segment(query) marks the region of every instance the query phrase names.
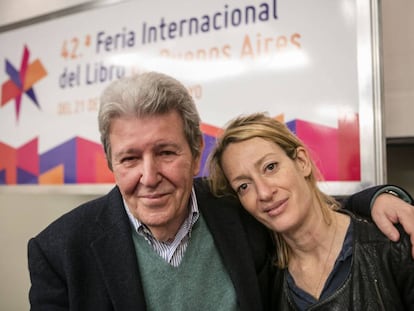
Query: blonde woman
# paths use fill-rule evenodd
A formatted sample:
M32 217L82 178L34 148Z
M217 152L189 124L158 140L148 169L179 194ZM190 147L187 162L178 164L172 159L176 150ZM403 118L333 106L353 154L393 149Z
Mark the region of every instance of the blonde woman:
M401 239L395 243L390 241L371 223L339 210L339 204L331 197L319 190L317 183L319 175L306 147L285 125L262 113L239 117L230 122L224 131L210 157L209 171L213 193L217 195L235 195L247 211L274 233L276 244L274 278L270 290L270 310L414 310L414 262L410 254L411 246L409 238L401 229Z

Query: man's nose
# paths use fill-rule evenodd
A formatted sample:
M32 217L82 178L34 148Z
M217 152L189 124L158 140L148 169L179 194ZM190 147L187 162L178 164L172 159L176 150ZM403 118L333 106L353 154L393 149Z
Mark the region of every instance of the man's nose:
M157 164L157 161L152 157L147 157L143 159L141 169L141 171L142 169L140 182L144 185L150 187L156 186L160 181L161 180L161 176L159 172L159 168Z

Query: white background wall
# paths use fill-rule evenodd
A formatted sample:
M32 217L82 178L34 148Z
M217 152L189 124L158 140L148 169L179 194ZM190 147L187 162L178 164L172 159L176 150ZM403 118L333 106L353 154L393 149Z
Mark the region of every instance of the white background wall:
M54 219L83 202L95 198L97 194L72 195L55 193L55 191L38 193L6 192L0 189L0 247L1 251L0 264L0 310L15 311L28 310L29 306L27 297L30 284L27 266L27 241ZM412 35L414 31L414 1L410 0L382 0L383 62L385 116L384 120L386 137L404 137L414 138L414 128L413 124L414 110L414 39ZM48 13L83 3L108 1L56 0L0 0L0 27ZM389 148L387 155L387 161L388 181L402 186L414 194L414 145L410 144Z
M382 0L382 37L383 71L384 117L385 134L389 143L387 145L387 164L388 182L403 186L413 195L414 191L414 36L414 0ZM402 142L393 145L392 141Z
M385 129L386 137L414 137L414 125L413 121L414 113L414 40L413 36L414 30L414 1L410 0L382 0L382 13L383 23L382 28L383 52L384 95L385 105Z

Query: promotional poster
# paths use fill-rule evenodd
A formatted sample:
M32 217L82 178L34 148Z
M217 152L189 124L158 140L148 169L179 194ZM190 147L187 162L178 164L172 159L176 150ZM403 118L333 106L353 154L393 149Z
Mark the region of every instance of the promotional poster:
M206 145L203 155L204 163L215 139L226 122L240 114L262 111L286 123L307 145L324 178L321 183L330 194L347 195L360 188L381 182L377 172L382 170L381 133L377 132L380 109L376 101L375 50L372 44L372 18L369 1L329 0L206 1L197 3L187 0L170 1L152 0L135 1L131 0L85 9L78 12L44 20L30 25L0 32L0 187L27 185L38 187L45 185L83 185L112 184L114 180L108 168L98 132L97 117L100 93L111 82L122 77L148 71L159 71L171 75L182 82L193 96L202 119L202 128Z

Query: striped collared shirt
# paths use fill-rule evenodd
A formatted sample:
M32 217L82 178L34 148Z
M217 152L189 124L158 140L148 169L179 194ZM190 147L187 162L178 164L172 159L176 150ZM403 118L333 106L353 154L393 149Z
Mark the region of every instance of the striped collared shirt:
M195 192L193 187L190 198L189 207L190 212L188 216L184 221L177 233L173 241L163 242L157 240L146 226L133 216L124 199L124 204L125 208L133 227L139 235L143 236L149 244L153 247L154 251L162 257L162 258L173 266L177 267L181 262L190 239L191 235L191 231L199 216L199 212Z

